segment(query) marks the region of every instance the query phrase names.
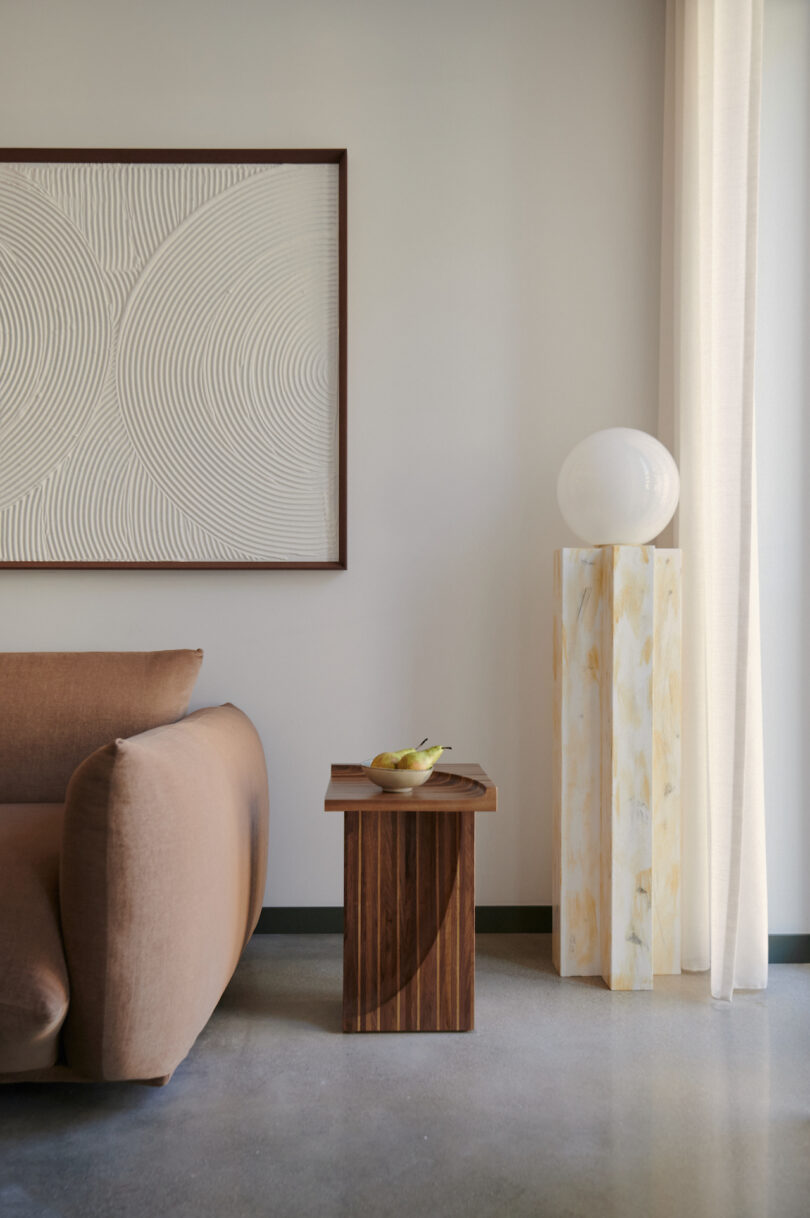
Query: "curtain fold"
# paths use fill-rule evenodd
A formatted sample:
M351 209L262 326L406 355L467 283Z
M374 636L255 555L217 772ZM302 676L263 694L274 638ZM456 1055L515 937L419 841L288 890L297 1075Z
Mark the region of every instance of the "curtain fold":
M735 988L763 988L767 981L767 919L758 576L756 538L753 371L755 314L756 230L762 42L762 0L668 0L662 270L660 435L676 455L681 471L681 503L675 525L675 541L684 551L682 933L684 969L710 969L713 996L729 1000Z

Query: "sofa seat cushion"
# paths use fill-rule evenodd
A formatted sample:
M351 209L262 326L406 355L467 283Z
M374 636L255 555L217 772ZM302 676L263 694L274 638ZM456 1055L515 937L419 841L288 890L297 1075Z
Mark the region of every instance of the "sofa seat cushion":
M0 1073L22 1072L48 1067L56 1063L59 1053L60 1031L67 1012L69 996L68 978L59 922L58 883L59 857L63 817L63 804L0 804Z

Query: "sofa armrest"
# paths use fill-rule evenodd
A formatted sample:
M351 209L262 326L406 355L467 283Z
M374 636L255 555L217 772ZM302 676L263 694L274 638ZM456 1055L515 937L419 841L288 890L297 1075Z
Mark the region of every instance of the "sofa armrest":
M199 711L178 722L109 745L92 754L74 773L67 792L60 870L61 917L70 984L70 1005L64 1031L67 1064L92 1079L150 1079L170 1074L187 1053L217 1003L258 920L263 896L267 851L268 798L266 769L261 743L251 721L235 707L229 705Z

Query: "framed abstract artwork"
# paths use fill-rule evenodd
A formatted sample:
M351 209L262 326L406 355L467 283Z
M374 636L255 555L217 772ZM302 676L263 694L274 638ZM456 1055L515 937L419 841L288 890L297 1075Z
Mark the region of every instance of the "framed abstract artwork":
M7 149L0 152L0 563L1 567L346 568L346 150L235 150Z

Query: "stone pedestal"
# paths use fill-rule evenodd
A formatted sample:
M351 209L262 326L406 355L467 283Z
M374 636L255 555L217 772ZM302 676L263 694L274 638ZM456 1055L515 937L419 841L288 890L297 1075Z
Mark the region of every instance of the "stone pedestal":
M601 975L612 989L651 989L654 973L680 972L680 552L643 545L563 549L555 554L554 705L553 959L561 975Z

